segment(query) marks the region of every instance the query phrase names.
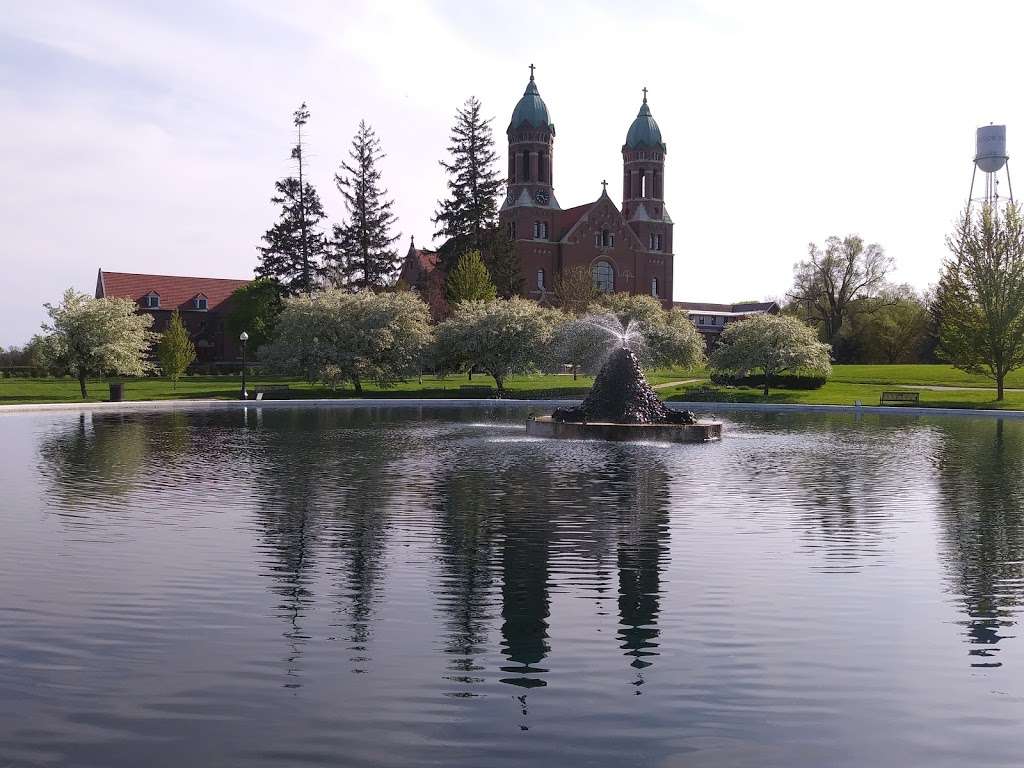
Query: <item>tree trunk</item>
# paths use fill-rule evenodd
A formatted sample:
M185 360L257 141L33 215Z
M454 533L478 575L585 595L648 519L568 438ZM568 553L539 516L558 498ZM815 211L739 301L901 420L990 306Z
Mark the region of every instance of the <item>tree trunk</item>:
M769 393L769 376L766 374L764 379L763 396L767 400Z
M87 398L86 376L84 371L80 371L78 375L79 384L80 384L81 395L83 400Z
M496 389L498 397L503 397L504 393L504 377L494 376L495 381L496 385Z
M576 365L574 364L572 367L573 382L577 380L577 372L578 370Z
M1004 398L1004 393L1005 373L999 372L996 379L997 387L997 396L996 400L1001 402Z
M363 391L360 377L358 375L354 375L352 379L356 395L362 395Z

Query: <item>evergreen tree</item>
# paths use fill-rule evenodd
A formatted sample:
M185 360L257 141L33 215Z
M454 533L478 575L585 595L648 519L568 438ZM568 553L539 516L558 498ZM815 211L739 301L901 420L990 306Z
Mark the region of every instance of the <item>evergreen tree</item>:
M464 302L477 300L488 301L496 299L496 290L485 265L478 250L471 250L462 255L455 268L449 273L447 281L447 297L450 304L456 306Z
M171 315L167 329L161 336L157 346L157 354L163 374L171 378L174 390L180 376L196 358L196 350L189 333L182 322L179 311L175 310Z
M449 160L439 162L448 174L449 198L441 201L432 221L439 226L436 236L465 239L467 248L480 249L484 244L484 235L487 229L493 226L497 217L498 201L504 182L496 168L497 156L490 120L481 117L481 102L475 97L470 97L456 114L456 120L450 135ZM443 266L450 268L450 262Z
M514 245L502 227L496 226L488 229L484 234L484 241L482 249L484 260L499 297L507 299L520 294L523 283L523 278L519 259L514 250Z
M339 263L333 268L335 283L356 290L379 290L391 284L401 264L396 250L392 246L400 235L391 235L391 229L397 219L392 212L393 200L386 200L387 190L381 186L381 174L376 164L385 156L381 151L379 141L372 127L361 121L349 152L350 162L341 162L342 173L335 175L336 184L344 199L349 218L346 222L334 227L335 257Z
M316 189L304 177L305 168L303 155L302 128L308 121L310 114L304 102L294 114L294 122L298 135L297 142L291 152L291 158L296 162L298 177L290 176L275 183L276 194L270 200L281 207L280 219L262 236L266 246L260 246L261 262L256 270L257 276L275 279L281 284L287 294L311 293L318 283L323 270L322 262L326 249L326 239L320 228L325 214Z

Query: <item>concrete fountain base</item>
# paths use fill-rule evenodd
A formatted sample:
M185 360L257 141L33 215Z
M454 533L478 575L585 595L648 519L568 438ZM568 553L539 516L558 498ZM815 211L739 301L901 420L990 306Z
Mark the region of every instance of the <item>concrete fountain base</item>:
M607 422L578 422L556 421L549 416L530 417L527 423L527 434L532 436L559 439L585 439L619 441L644 441L698 443L719 440L722 433L722 422L699 422L695 424L651 423L626 424Z

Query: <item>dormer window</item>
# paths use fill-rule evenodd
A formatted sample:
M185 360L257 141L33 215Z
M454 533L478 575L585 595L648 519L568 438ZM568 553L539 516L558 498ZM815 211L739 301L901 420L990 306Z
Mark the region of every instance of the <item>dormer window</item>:
M194 309L201 311L206 311L208 308L208 301L205 295L200 294L193 298L193 305Z
M143 304L145 308L156 309L160 307L160 298L158 293L154 292L149 292L143 299Z

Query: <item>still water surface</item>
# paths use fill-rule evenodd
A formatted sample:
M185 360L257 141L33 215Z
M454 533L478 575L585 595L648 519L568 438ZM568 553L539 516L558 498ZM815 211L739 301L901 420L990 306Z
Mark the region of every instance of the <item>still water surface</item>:
M2 503L0 507L0 766L749 766L1019 766L1024 758L1024 638L1018 637L1024 582L1024 423L991 419L786 414L732 416L721 444L683 446L542 441L526 438L521 410L266 409L0 415Z

